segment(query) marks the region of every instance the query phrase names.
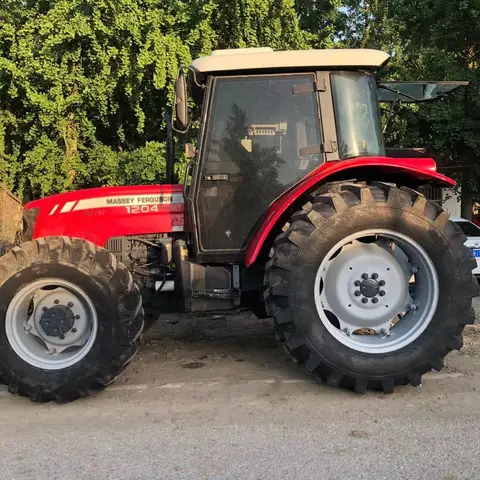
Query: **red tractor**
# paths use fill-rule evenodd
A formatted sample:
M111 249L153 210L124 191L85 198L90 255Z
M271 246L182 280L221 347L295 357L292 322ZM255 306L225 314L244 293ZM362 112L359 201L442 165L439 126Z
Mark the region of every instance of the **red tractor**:
M346 50L276 51L268 49L224 50L196 60L177 79L174 127L183 131L188 130L190 111L198 111L199 137L182 185L174 183L172 147L167 158L170 184L100 188L71 192L31 202L24 209L24 241L0 257L0 378L11 392L29 396L32 400L64 402L95 393L110 384L132 360L144 329L144 312L226 312L249 308L258 316L273 317L276 335L296 362L320 381L364 392L369 388L391 393L396 385L419 385L424 372L441 369L447 352L461 348L463 327L475 321L471 303L479 288L471 272L476 264L462 234L438 204L427 200L418 190L421 185L452 186L455 182L437 172L434 160L403 152L387 155L383 142L379 103L425 101L442 96L464 82L378 83L374 75L388 60L388 54L373 50Z

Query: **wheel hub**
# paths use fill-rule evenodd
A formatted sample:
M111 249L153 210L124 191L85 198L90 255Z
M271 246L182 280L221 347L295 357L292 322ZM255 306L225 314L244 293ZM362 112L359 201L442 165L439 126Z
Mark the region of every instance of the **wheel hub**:
M360 291L362 295L368 298L372 298L378 295L380 291L380 286L378 282L374 279L372 278L368 278L361 283L360 287Z
M75 316L71 309L67 306L61 305L56 305L47 309L42 315L39 323L46 335L53 337L59 337L63 335L73 328L75 320Z
M320 298L325 310L332 312L341 320L342 331L346 330L353 332L358 329L370 328L376 331L381 329L400 311L407 300L408 291L405 271L402 264L392 255L391 251L376 243L363 243L357 241L344 246L338 255L334 255L326 265L322 274L324 285ZM396 289L389 289L388 295L383 285L395 285Z

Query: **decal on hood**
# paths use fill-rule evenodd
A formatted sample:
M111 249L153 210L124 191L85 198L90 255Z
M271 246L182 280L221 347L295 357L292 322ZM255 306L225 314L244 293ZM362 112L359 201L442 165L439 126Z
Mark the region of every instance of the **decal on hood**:
M59 210L59 213L66 213L71 211L75 211L124 206L157 205L178 204L184 204L183 194L179 193L167 193L160 195L123 195L93 198L67 202L61 206L60 204L55 205L50 212L50 216L54 214Z

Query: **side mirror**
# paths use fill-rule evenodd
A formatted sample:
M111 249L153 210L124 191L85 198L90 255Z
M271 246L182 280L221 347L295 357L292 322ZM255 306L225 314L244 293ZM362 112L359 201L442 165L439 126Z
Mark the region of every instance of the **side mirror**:
M175 87L175 129L181 133L186 131L189 127L188 103L187 82L185 73L180 69L176 82Z

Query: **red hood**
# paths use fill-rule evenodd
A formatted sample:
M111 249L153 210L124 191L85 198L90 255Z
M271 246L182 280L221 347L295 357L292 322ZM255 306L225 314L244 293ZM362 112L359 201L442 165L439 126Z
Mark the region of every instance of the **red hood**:
M74 191L49 197L31 202L24 209L38 209L33 238L55 235L62 235L87 239L102 247L110 237L129 235L141 235L151 233L166 233L183 230L184 222L183 185L148 185L142 186L108 187Z

